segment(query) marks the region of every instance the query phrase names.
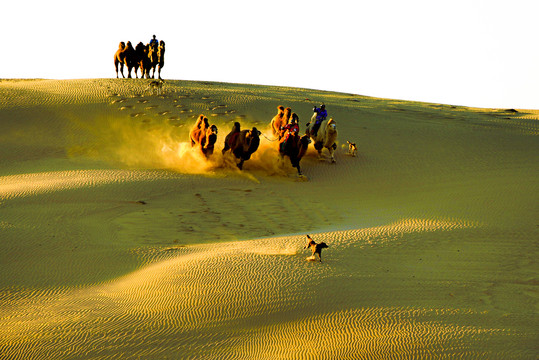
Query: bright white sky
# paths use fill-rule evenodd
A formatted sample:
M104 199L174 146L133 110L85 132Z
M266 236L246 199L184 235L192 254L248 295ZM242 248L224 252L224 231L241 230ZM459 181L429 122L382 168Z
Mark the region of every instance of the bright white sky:
M536 0L294 0L241 0L109 1L9 0L2 4L0 27L3 49L0 55L0 78L46 78L59 79L116 77L112 58L120 41L148 42L153 34L166 42L166 63L161 75L166 79L199 80L300 87L352 93L380 97L482 107L539 109L539 38Z

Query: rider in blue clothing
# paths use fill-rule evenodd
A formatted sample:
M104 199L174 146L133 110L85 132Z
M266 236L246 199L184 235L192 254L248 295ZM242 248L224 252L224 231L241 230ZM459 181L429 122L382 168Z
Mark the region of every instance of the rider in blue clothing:
M157 39L156 40L156 35L153 35L153 38L150 40L149 45L152 46L158 47L159 43Z
M317 114L316 118L315 123L313 126L312 132L315 137L322 121L327 119L327 112L325 109L325 105L323 104L322 103L318 109L316 106L313 108L313 112Z

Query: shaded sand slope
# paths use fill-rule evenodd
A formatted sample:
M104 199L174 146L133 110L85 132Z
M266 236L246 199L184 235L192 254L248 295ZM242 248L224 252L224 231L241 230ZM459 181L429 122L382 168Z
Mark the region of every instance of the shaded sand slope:
M145 92L148 80L0 80L0 208L0 359L155 359L176 358L383 359L392 358L537 359L538 213L538 111L477 109L383 99L302 89L167 80L163 96ZM314 103L324 102L340 131L335 164L319 159L312 149L301 162L307 179L298 179L289 164L279 161L268 125L278 105L289 106L299 114L302 132ZM235 120L245 128L255 126L264 132L259 151L238 171L230 157L221 155L222 142ZM201 112L220 128L215 156L207 160L188 145L188 131ZM302 250L306 233L328 244L323 263L304 261L309 252ZM358 143L358 158L346 155L346 139Z

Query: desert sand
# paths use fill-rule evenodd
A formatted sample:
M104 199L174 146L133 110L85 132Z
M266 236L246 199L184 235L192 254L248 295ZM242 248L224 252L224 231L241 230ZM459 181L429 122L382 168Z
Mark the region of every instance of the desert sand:
M0 359L535 359L539 358L538 247L539 110L485 109L395 100L295 88L168 80L161 95L146 91L149 79L91 79L83 80L0 80ZM285 161L280 160L268 125L281 104L298 113L302 132L314 106L324 102L339 131L335 165L311 148L302 161L303 178ZM234 122L263 131L260 148L239 172L231 157L221 155L224 138ZM188 132L199 114L204 114L220 128L215 153L208 160L189 144ZM306 234L327 243L322 262L307 261ZM349 156L346 141L357 142L358 155Z

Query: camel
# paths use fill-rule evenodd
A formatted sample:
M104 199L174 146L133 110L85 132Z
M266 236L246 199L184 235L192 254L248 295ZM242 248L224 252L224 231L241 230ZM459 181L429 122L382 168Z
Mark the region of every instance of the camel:
M223 155L229 148L231 148L233 144L235 144L237 136L238 136L241 130L241 126L239 122L235 122L230 133L225 137L225 142L224 140L225 145L224 149L222 151Z
M287 124L283 121L285 109L283 105L280 105L276 108L278 109L278 113L272 119L270 123L272 130L274 136L280 138L281 130L282 127L286 125Z
M336 121L332 118L328 119L322 121L319 129L315 137L310 130L316 119L316 114L313 114L310 123L307 124L307 128L306 132L309 133L314 143L314 147L318 152L319 158L321 158L323 148L328 149L332 163L336 162L334 155L334 151L335 151L337 147L336 142L338 133L336 127Z
M158 64L158 46L156 45L148 45L148 56L149 60L148 77L150 73L150 71L152 71L151 78L154 79L155 77L155 70Z
M228 143L226 140L224 145L223 154L230 150L234 155L237 159L241 159L237 165L241 171L244 161L249 160L251 156L258 148L260 143L260 139L259 137L261 133L255 126L250 130L243 130L239 131L237 135L230 137Z
M216 144L218 130L216 125L212 124L210 127L208 120L205 116L201 114L197 119L190 133L190 138L192 146L198 145L205 156L208 157L213 154L214 148L215 142Z
M306 152L308 147L311 141L308 133L300 137L298 134L290 134L283 147L279 146L279 152L282 157L288 156L291 162L292 166L296 168L298 172L298 176L301 176L302 174L300 166L300 161Z
M136 77L137 59L137 54L130 41L125 44L124 42L120 42L119 47L114 56L114 61L117 77L119 77L118 71L119 69L124 79L125 77L123 70L125 65L128 71L128 78L131 78L131 70L135 68L135 75Z
M137 69L140 69L141 74L141 78L145 78L143 77L149 78L148 71L149 73L149 65L150 61L148 57L148 46L143 44L144 43L140 42L136 45L135 51L137 55L137 65L138 63ZM137 73L135 70L135 74L137 77Z
M161 39L157 52L157 56L158 74L158 78L161 79L161 71L164 66L165 45L165 42L162 40Z
M119 78L119 73L118 75L119 68L123 77L125 78L123 71L125 55L124 51L125 47L125 42L121 42L120 41L118 50L115 53L114 57L114 61L116 72L116 77Z

